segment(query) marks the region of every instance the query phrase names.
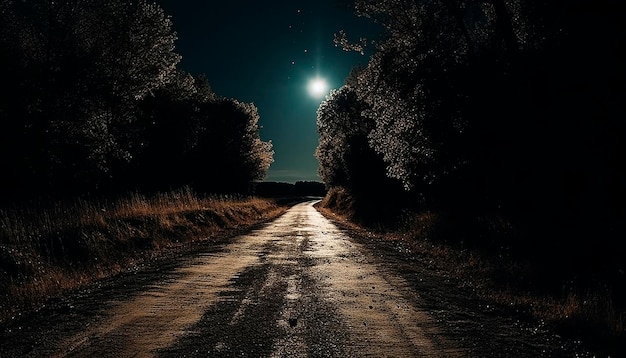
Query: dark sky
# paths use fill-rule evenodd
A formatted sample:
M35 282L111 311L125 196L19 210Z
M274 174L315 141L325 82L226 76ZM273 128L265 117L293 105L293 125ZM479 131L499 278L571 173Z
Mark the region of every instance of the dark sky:
M273 142L275 152L274 161L265 180L271 181L294 182L298 180L319 180L314 152L318 142L316 127L316 111L323 98L315 98L308 93L307 86L309 80L318 76L326 80L330 88L339 88L352 68L359 63L365 65L369 56L345 51L333 44L333 35L343 28L353 40L361 36L375 37L377 28L369 20L357 17L344 5L339 5L337 0L297 1L236 0L224 1L199 1L159 0L158 2L171 17L178 36L176 51L183 57L180 67L191 74L205 74L216 94L256 104L260 114L261 138Z

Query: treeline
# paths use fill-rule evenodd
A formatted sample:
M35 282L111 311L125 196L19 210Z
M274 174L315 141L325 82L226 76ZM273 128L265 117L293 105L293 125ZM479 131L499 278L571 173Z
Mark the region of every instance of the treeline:
M444 212L450 223L446 240L517 255L564 277L586 280L608 280L625 285L622 241L626 235L626 59L622 50L626 45L625 25L619 1L436 0L428 1L405 0L383 1L355 0L355 13L379 23L384 35L374 41L349 42L349 34L339 33L335 41L344 48L364 52L369 45L373 53L366 66L354 69L342 88L332 92L318 109L319 146L316 155L320 163L319 174L328 187L345 187L352 195L360 218L396 217L405 209Z
M170 17L157 5L144 0L66 0L26 1L0 0L0 84L3 94L0 98L0 162L3 180L0 197L10 200L42 195L62 196L83 193L113 193L128 190L165 190L186 185L211 193L246 192L251 182L263 178L273 159L272 144L259 139L258 110L254 105L216 96L206 78L186 73L177 67L181 56L175 52L176 37Z
M294 183L265 181L265 182L254 183L254 194L261 197L279 198L283 197L287 198L294 197L305 197L309 196L314 197L323 197L327 192L324 183L313 181L297 181Z

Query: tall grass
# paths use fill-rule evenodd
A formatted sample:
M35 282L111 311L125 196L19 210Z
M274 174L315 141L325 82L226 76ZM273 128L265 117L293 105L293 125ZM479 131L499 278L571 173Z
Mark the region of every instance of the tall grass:
M136 192L115 200L80 198L64 202L35 202L24 205L0 209L0 322L9 319L21 311L34 309L47 298L81 286L94 280L124 271L133 270L151 259L196 241L217 240L225 230L246 227L277 216L285 209L272 200L249 197L225 196L200 196L187 187L180 189L148 196Z

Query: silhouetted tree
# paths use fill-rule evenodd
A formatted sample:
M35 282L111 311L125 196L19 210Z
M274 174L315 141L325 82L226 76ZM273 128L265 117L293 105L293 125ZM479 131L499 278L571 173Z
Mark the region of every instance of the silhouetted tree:
M3 2L3 25L2 48L11 63L0 70L6 72L11 82L5 83L21 101L3 103L3 122L10 124L6 135L22 139L21 143L12 142L3 164L10 163L13 181L27 185L32 190L67 190L94 189L105 180L115 160L130 160L133 151L131 138L127 137L129 124L137 118L137 101L166 82L180 57L173 52L176 37L171 28L171 22L159 7L144 1L82 1L63 0L32 2Z
M355 116L360 118L360 111L354 113L350 113L350 104L344 101L343 106L339 102L339 97L343 94L345 98L350 88L344 86L339 90L332 90L326 100L322 102L317 111L317 128L319 135L319 142L315 155L319 163L318 173L327 186L337 186L346 185L348 181L348 172L344 158L347 150L347 137L349 133L357 129L350 126ZM352 99L356 99L355 95Z
M374 45L376 50L365 70L361 72L356 89L360 99L370 105L365 115L374 119L376 126L370 138L372 147L384 156L389 176L401 180L408 190L417 185L422 189L445 179L467 163L465 131L474 119L468 116L468 106L481 83L481 76L490 76L490 73L482 73L476 65L483 62L502 63L500 70L511 64L505 62L520 51L519 43L536 42L527 29L529 25L522 6L509 6L498 0L489 2L433 1L356 1L356 14L374 19L385 28L384 37ZM515 27L511 22L512 18L519 19Z
M193 185L197 189L215 192L248 192L251 181L263 179L273 159L272 143L263 141L259 137L258 111L253 104L242 103L236 100L220 98L214 94L205 76L193 77L183 72L179 73L165 86L143 100L142 105L144 112L137 131L144 134L143 150L129 170L136 186L144 186L162 190L172 186Z
M460 213L497 212L510 218L523 233L524 242L515 242L519 250L539 260L553 260L556 252L571 262L563 266L571 270L576 259L601 251L608 257L614 257L612 240L625 232L624 223L625 163L623 144L626 132L623 119L625 113L624 56L620 55L626 33L617 3L611 0L558 2L515 0L466 1L448 0L417 1L413 0L356 0L355 13L381 23L384 35L370 44L366 41L350 44L345 33L340 33L335 41L347 49L362 51L365 45L374 46L374 53L366 67L358 73L352 85L358 101L364 105L361 115L374 125L368 135L368 145L383 157L388 177L399 179L415 199L423 197L429 205ZM321 138L322 152L317 155L335 166L330 173L345 173L346 159L338 154L345 152L325 144ZM594 237L574 245L570 237ZM351 130L337 128L339 139ZM332 183L335 178L325 175L324 180ZM538 253L537 244L544 244Z
M189 161L189 153L197 146L201 136L206 131L203 110L215 97L205 77L194 77L182 71L177 71L171 80L164 86L145 98L141 101L142 115L133 127L136 137L137 152L133 160L125 167L120 170L125 175L121 179L121 185L129 185L146 189L161 190L191 184L193 163Z
M262 141L259 136L258 111L255 105L251 103L243 103L233 99L220 98L208 103L201 111L206 123L205 132L201 134L197 145L190 154L192 162L196 165L194 175L195 185L202 188L214 188L221 191L234 192L248 192L251 181L263 179L268 168L273 161L273 152L271 142Z
M192 76L176 69L180 56L174 52L175 33L170 19L159 6L146 1L108 0L71 0L24 2L4 0L0 2L0 74L5 80L2 85L8 95L0 99L0 134L3 146L0 161L13 193L18 197L27 193L66 194L96 190L159 189L193 184L209 191L245 191L251 181L263 178L272 160L272 144L259 138L258 112L255 105L219 98L213 93L206 78Z
M327 187L343 187L352 192L354 196L360 198L357 204L358 214L363 220L370 215L376 215L381 220L380 212L391 206L397 206L398 192L400 182L385 175L385 164L381 155L369 146L369 140L375 125L373 119L362 115L368 106L357 98L357 94L352 86L359 70L355 70L348 78L345 85L338 90L333 90L317 110L317 127L319 135L319 144L315 153L319 163L318 173ZM390 214L396 210L389 210L384 214Z
M374 126L374 121L361 115L365 108L365 104L358 100L356 92L350 85L345 85L338 90L333 90L327 98L321 104L317 112L317 127L320 139L315 154L319 163L319 175L328 186L364 187L374 182L376 164L382 163L379 156L371 150L368 144L368 138Z

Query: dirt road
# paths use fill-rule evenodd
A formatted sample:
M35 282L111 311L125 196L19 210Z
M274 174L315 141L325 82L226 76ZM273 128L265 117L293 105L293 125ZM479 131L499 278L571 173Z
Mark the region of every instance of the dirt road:
M0 356L103 357L217 357L506 357L573 356L567 345L535 325L509 317L493 308L486 307L444 277L420 267L418 263L400 259L400 252L390 247L373 250L371 246L350 237L314 209L312 201L295 206L280 218L253 232L234 238L229 244L182 259L160 268L125 276L51 304L49 308L5 328Z

